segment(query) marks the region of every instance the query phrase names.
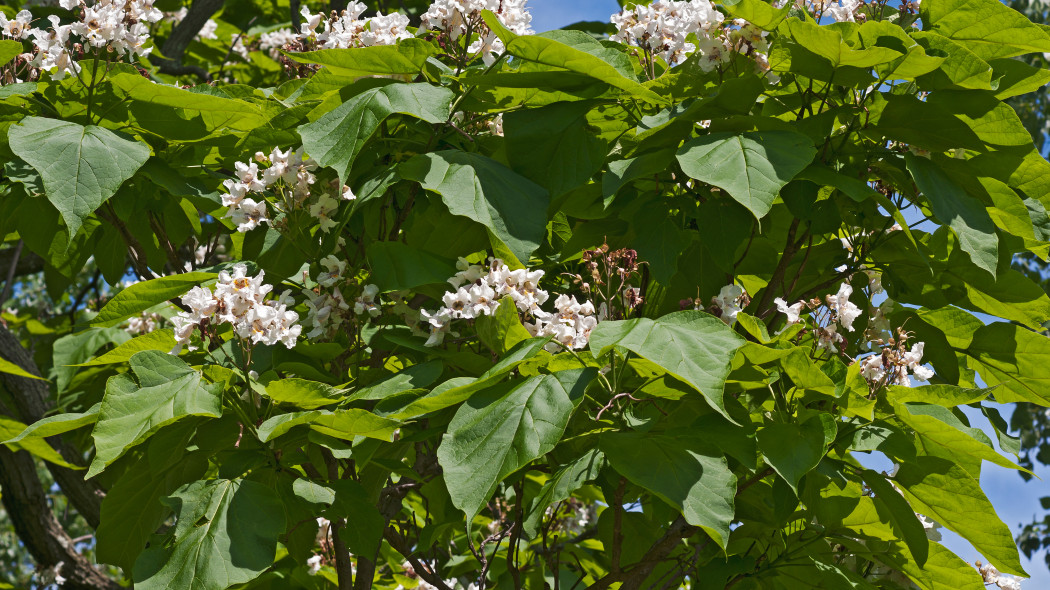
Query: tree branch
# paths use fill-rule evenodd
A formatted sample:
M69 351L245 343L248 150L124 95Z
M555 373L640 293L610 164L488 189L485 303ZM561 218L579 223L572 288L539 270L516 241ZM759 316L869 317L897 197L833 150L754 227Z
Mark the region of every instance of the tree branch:
M194 0L186 15L172 30L170 35L164 43L161 52L164 57L158 56L152 60L160 67L160 72L174 75L193 74L205 81L210 81L211 77L204 69L194 66L183 66L182 59L185 51L190 43L202 29L205 24L224 4L224 0Z
M93 529L99 526L101 501L105 493L95 482L84 480L83 471L69 469L47 462L46 466L73 506ZM28 424L35 422L43 418L51 407L49 389L46 381L26 378L2 372L0 382L11 394L19 419ZM0 356L32 374L41 375L29 353L6 327L0 327ZM84 465L83 455L59 436L54 436L47 439L66 461L74 465Z
M40 566L51 569L62 563L59 573L67 579L62 587L74 590L119 590L121 586L105 576L75 550L75 545L53 514L36 471L35 462L29 454L23 451L15 453L0 444L0 486L3 490L1 501L21 541Z

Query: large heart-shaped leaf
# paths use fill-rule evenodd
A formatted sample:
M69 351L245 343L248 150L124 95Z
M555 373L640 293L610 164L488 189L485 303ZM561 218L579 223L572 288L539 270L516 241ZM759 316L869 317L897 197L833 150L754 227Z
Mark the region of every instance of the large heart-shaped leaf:
M178 358L158 351L142 351L130 358L130 373L119 374L108 381L99 414L99 418L91 435L95 442L96 454L86 477L90 478L99 473L133 447L143 442L161 428L189 416L202 416L217 417L221 415L221 385L201 383L201 373L192 369Z
M41 117L27 117L8 131L11 150L35 169L42 178L47 199L57 208L66 224L70 238L76 234L85 220L149 159L151 149L145 144L131 139L104 128Z
M438 449L437 454L453 504L465 512L468 524L489 499L500 481L515 471L552 450L561 438L572 412L583 396L584 387L594 378L595 369L573 369L549 375L543 375L494 387L473 397L457 411Z
M757 218L762 218L770 209L781 188L809 165L816 153L811 140L802 134L790 131L755 131L739 134L723 132L704 135L687 142L678 152L677 157L683 171L690 177L726 190L730 196L752 211Z

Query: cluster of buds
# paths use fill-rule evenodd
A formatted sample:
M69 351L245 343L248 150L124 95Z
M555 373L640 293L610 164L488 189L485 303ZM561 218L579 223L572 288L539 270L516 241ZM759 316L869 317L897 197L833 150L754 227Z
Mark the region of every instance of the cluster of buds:
M596 249L584 251L582 257L584 268L584 275L572 275L573 281L584 293L599 301L597 315L599 319L624 319L644 302L640 288L632 285L639 283L639 271L643 263L639 262L637 251L625 248L614 250L604 243Z
M320 261L321 269L316 278L317 288L303 290L308 311L305 323L312 328L307 334L308 338L329 337L338 331L343 324L351 318L351 314L375 317L381 314L381 302L378 297L379 289L375 284L364 285L360 295L354 299L352 307L344 297L340 287L354 287L345 276L348 263L334 255L328 255Z
M213 324L229 323L239 338L255 343L271 345L280 343L290 349L294 347L303 327L297 324L299 315L288 307L294 303L287 292L275 301L264 299L273 287L262 283L264 275L262 271L255 277L248 277L246 265L240 263L233 266L233 274L227 271L221 271L213 292L206 287L195 287L182 297L182 302L189 310L180 312L171 320L175 327L174 331L176 346L171 353L176 354L188 344L196 328L206 329Z

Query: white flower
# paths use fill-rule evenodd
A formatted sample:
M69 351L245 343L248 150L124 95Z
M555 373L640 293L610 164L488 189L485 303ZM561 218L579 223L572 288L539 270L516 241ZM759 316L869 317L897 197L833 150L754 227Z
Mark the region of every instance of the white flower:
M942 528L940 524L933 520L921 514L915 513L924 528L926 537L931 541L938 542L942 540L942 535L938 529Z
M308 573L311 575L316 575L320 571L322 564L322 556L315 554L307 559Z
M783 313L787 315L787 324L790 325L800 321L800 316L803 305L802 301L797 302L789 306L784 299L778 297L773 300L779 312Z
M229 209L226 216L230 218L233 223L237 225L237 232L245 232L253 230L261 224L269 222L268 213L265 201L257 202L249 198L245 198L239 203Z
M884 360L882 354L874 354L865 358L861 362L861 366L860 371L862 376L870 383L881 383L885 377L886 373Z
M333 255L328 255L319 262L325 268L325 272L320 273L317 277L317 283L324 287L331 287L340 281L346 269L347 262L339 259Z
M742 309L742 300L744 293L742 288L734 284L730 284L721 288L718 295L712 298L712 304L721 311L720 319L728 325L733 325L736 321L736 316Z
M315 204L311 206L309 211L311 215L317 218L319 226L322 232L327 233L338 224L331 216L337 211L339 202L325 193L320 196Z
M379 290L375 284L364 285L362 295L355 300L354 309L354 313L358 315L366 313L373 317L380 315L381 311L377 298Z
M853 289L848 283L843 283L835 295L828 295L826 299L828 307L834 312L840 325L852 332L854 329L852 323L861 315L861 311L856 305L849 301L849 297L852 295Z

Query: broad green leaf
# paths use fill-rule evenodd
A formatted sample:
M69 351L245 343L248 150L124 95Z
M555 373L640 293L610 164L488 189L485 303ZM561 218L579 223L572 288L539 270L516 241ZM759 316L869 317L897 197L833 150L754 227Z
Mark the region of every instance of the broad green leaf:
M607 202L611 202L621 188L636 179L647 177L654 177L667 170L674 158L675 150L665 149L622 160L615 160L607 164L608 170L602 177L602 194Z
M1036 52L1050 52L1050 37L1037 25L1020 13L995 0L935 0L921 7L921 17L926 28L964 44L972 51L983 59L1001 58Z
M175 86L163 84L142 76L137 72L133 74L121 72L106 78L120 95L129 102L129 111L137 124L156 133L167 133L174 139L196 140L216 132L249 131L266 124L266 118L259 107L254 103L247 100L232 99L224 95L196 92Z
M434 360L408 367L377 383L373 383L353 393L347 400L378 400L410 390L428 387L440 377L444 368L440 361Z
M1001 100L1034 92L1038 90L1050 82L1050 70L1032 66L1020 60L1014 59L996 59L989 62L998 81L994 96Z
M998 322L982 326L974 332L972 341L965 351L977 364L975 368L987 384L1001 386L994 391L996 401L1002 403L1027 401L1043 406L1050 406L1050 338L1016 325Z
M70 122L38 117L26 117L21 123L10 128L8 134L11 150L35 169L42 178L47 199L57 208L66 224L69 237L75 236L86 218L114 194L150 157L150 148L145 144L93 125L85 126Z
M723 398L724 384L730 370L730 364L737 351L746 341L719 319L700 311L682 311L669 314L654 320L647 318L601 322L592 330L589 345L599 358L615 347L625 348L658 365L701 392L710 405L731 421L736 422L728 415Z
M175 511L177 519L170 543L156 543L141 554L135 564L132 577L138 590L166 590L177 588L188 590L214 590L251 581L272 565L276 554L278 537L285 529L284 511L276 492L263 484L248 480L219 479L194 482L181 487L165 501Z
M411 84L394 83L367 90L355 96L313 122L302 126L299 130L306 152L322 166L332 167L345 183L350 176L350 171L356 158L383 121L392 114L398 113L412 116L433 124L445 122L449 115L449 109L454 96L449 89L425 83Z
M468 399L476 393L495 385L501 381L522 362L534 357L542 352L545 345L549 342L549 338L532 338L516 345L498 362L476 379L464 383L460 377L445 382L436 387L428 394L412 403L391 417L396 418L409 418L429 413L455 405Z
M201 373L192 369L178 358L158 351L142 351L130 358L130 371L111 378L107 383L106 390L92 435L95 442L96 455L85 478L94 477L133 447L142 443L163 427L190 416L219 417L222 413L221 384L203 384Z
M929 202L935 216L942 222L949 226L958 238L961 248L969 255L974 264L995 276L998 262L998 238L995 232L995 226L981 202L970 195L933 162L926 158L907 154L906 158L908 167L919 189Z
M785 4L782 8L777 8L772 4L763 0L727 0L721 4L732 17L743 19L760 28L767 31L773 31L787 16L792 6Z
M84 412L60 414L49 416L27 426L22 431L12 438L0 441L6 444L15 444L27 439L42 439L71 431L89 424L94 424L97 420L101 404L96 404Z
M506 141L507 159L512 169L547 189L551 197L557 197L585 183L600 170L608 152L608 144L589 127L586 114L596 105L588 101L562 102L538 108L512 111L503 116Z
M466 513L466 520L469 524L492 495L500 481L517 470L552 450L561 439L572 412L582 399L584 390L594 377L595 369L573 369L506 383L473 397L458 409L441 441L437 454L445 482L454 505Z
M1019 561L1018 551L1009 528L1001 521L976 480L952 462L938 457L919 456L914 463L903 463L895 478L895 482L903 491L916 511L927 516L960 535L972 544L976 550L1001 571L1022 576L1027 576Z
M1013 107L986 93L977 93L966 90L943 90L931 94L927 100L928 104L950 113L967 125L982 141L995 146L1030 146L1033 138L1025 128Z
M132 316L138 314L154 306L184 294L193 287L215 278L217 274L196 271L163 277L136 283L124 289L107 302L91 322L92 326L105 327L115 326Z
M455 261L406 244L402 242L388 241L377 241L369 245L366 250L367 258L372 271L371 281L379 287L382 292L415 288L429 284L443 284L457 272Z
M512 56L550 66L561 68L597 79L651 104L666 104L667 100L654 92L644 87L636 80L625 77L617 68L595 55L552 39L534 35L515 35L500 24L491 12L485 11L484 16L486 23L500 38L506 46L506 53Z
M124 330L117 328L91 328L63 336L55 341L53 345L53 366L49 375L54 379L59 392L66 391L78 370L76 365L90 360L99 349L108 344L114 344L119 345L131 339L130 335Z
M876 558L890 567L907 575L921 590L986 590L981 576L973 566L937 542L929 542L929 557L923 566L919 566L916 560L900 544L894 547L905 550L881 552Z
M939 69L922 76L917 81L922 89L962 88L980 90L993 90L993 71L989 63L979 57L964 45L934 32L924 31L912 31L911 36L929 53L935 52L945 58Z
M745 206L760 219L769 211L781 188L810 164L816 152L810 139L801 134L789 131L753 131L737 134L723 132L707 134L689 141L678 152L677 157L683 171L690 177L726 190L730 196Z
M314 51L286 54L297 62L322 65L340 75L353 77L396 74L411 75L420 73L429 57L438 53L438 48L431 43L421 39L412 38L399 41L396 45L381 45L353 48L325 49Z
M927 537L925 528L901 494L888 482L884 476L871 470L861 471L862 478L875 494L874 502L877 510L882 507L887 514L888 519L906 544L917 565L921 567L927 562L930 551L930 543Z
M162 431L150 440L147 452L108 489L101 507L101 523L97 530L97 556L99 561L119 566L131 572L138 556L142 553L151 537L171 513L171 508L161 501L181 486L202 478L208 467L208 454L205 450L186 454L186 444L194 430L174 428Z
M0 65L5 65L18 55L23 52L23 46L20 42L12 40L2 40L0 43Z
M460 151L439 151L416 156L400 165L400 172L403 178L419 182L424 189L438 193L452 215L466 217L483 225L497 238L505 244L520 262L527 262L532 252L538 248L546 236L548 195L544 189L493 160L477 154Z
M80 469L69 463L42 437L35 436L23 437L22 434L32 427L6 416L0 415L0 440L4 440L3 444L13 451L24 450L37 457L44 460L66 468L75 469Z
M172 329L165 328L137 336L121 344L100 356L87 362L74 365L81 367L106 365L126 362L136 353L147 350L162 351L170 351L176 345Z
M335 404L346 399L344 391L320 382L297 378L285 378L270 381L263 384L266 396L278 403L288 403L303 409L310 410L329 405Z
M522 324L517 307L512 298L504 297L493 314L480 316L475 320L478 335L484 344L501 356L506 354L515 346L521 342L528 340L532 337Z
M587 482L597 478L599 471L605 466L605 459L603 453L597 449L591 449L582 456L559 469L546 481L526 513L523 526L526 531L531 531L533 535L537 532L547 508L570 497L573 493Z
M898 79L911 80L935 70L943 64L946 58L927 55L923 48L898 25L887 21L865 21L858 30L859 38L865 47L886 47L902 52L903 56L889 63L877 67L877 71L882 79Z
M1006 468L1027 471L1001 455L996 451L987 435L979 429L967 426L949 410L941 406L922 403L910 403L895 405L896 417L913 429L919 437L920 444L927 454L941 457L954 461L976 479L980 476L981 461L986 460Z
M827 445L834 440L835 423L829 414L821 414L810 418L800 424L790 423L774 423L759 429L756 435L758 446L769 464L789 485L798 494L798 484L803 476L817 466L825 454Z
M934 404L948 408L980 402L988 397L997 388L971 389L945 384L932 384L917 387L899 386L888 386L886 397L891 403L900 404L915 402Z
M841 33L832 27L820 26L812 22L792 19L788 21L788 27L794 39L809 51L827 59L833 67L848 66L862 68L868 68L878 65L888 63L903 56L902 52L886 47L875 46L862 49L853 49L843 39Z
M631 482L648 490L681 512L688 524L701 527L719 546L725 548L729 540L730 524L734 518L734 504L737 482L724 457L712 444L698 437L657 435L632 432L602 434L598 444L614 468Z
M366 410L353 408L333 411L318 410L280 414L263 422L257 429L258 437L263 442L268 442L286 433L296 426L305 425L316 432L344 440L353 440L357 435L389 441L392 434L399 426L400 422L376 415Z

